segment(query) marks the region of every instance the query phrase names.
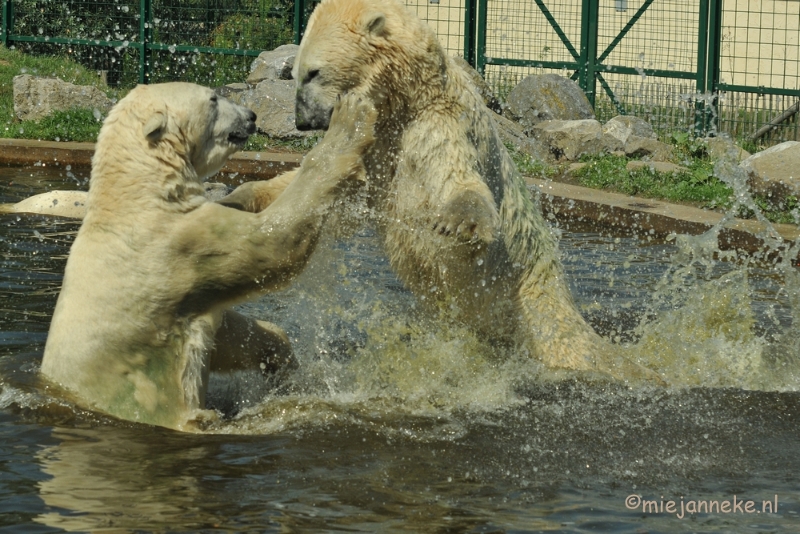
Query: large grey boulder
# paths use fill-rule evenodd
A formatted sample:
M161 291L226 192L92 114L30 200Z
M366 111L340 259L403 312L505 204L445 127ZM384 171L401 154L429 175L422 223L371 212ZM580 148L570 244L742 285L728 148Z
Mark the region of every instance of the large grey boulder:
M540 122L533 127L533 137L549 148L552 153L559 159L574 161L583 155L592 155L616 151L622 149L623 145L617 138L604 133L599 122L593 119L583 120L552 120Z
M291 73L293 65L299 46L294 44L288 44L280 46L273 50L263 52L255 59L251 65L251 71L246 81L248 84L255 85L264 80L288 80L292 79Z
M603 125L602 129L604 133L616 138L621 142L623 146L627 143L628 139L632 136L655 139L657 137L651 125L646 121L638 117L618 115L609 120Z
M256 126L259 132L274 138L288 139L310 137L315 132L305 132L297 130L295 126L295 82L290 80L271 80L267 79L260 82L254 88L229 94L228 98L236 103L249 108L257 114Z
M800 142L794 141L787 141L748 157L740 165L746 172L748 176L748 182L753 192L770 197L772 204L780 204L789 195L800 196Z
M19 120L40 120L55 111L64 111L77 108L96 110L95 115L106 114L114 104L101 90L93 86L80 86L54 78L39 77L23 74L13 78L13 91L14 113Z
M496 113L502 112L502 107L499 101L495 95L491 87L480 74L465 60L459 56L453 56L453 62L466 73L485 103L487 107Z
M738 163L743 161L752 155L748 152L737 145L728 137L711 137L704 139L706 150L711 160L715 162L725 158Z
M504 112L507 117L520 123L529 135L534 126L544 121L555 120L575 120L594 119L594 112L586 96L577 84L570 79L554 74L544 74L540 75L531 75L522 80L508 95Z
M626 141L623 149L626 156L633 158L642 158L650 161L671 162L676 160L675 150L673 146L659 141L657 139L641 137L632 134Z

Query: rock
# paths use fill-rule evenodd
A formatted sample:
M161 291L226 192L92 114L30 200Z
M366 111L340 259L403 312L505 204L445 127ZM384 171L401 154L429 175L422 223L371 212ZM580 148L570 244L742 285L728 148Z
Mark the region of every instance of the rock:
M242 92L247 90L251 88L251 86L245 83L233 83L227 85L215 88L215 92L220 96L230 98L234 95Z
M259 83L254 88L229 95L230 99L236 103L249 108L257 114L256 124L259 132L274 138L288 139L309 137L314 135L314 131L302 132L295 128L295 96L296 92L294 80L271 80L267 79Z
M54 78L37 77L29 75L20 75L13 78L13 89L14 111L17 118L21 120L39 120L55 111L64 111L77 108L97 110L96 115L107 113L114 103L99 88L92 86L80 86Z
M592 118L583 120L551 120L538 123L533 129L533 137L549 148L550 152L558 158L574 161L583 155L591 155L614 151L622 148L621 142L614 137L603 133L600 123Z
M648 122L638 117L618 115L607 121L603 128L603 132L616 138L624 145L632 135L642 138L648 138L655 139L656 135L651 126Z
M800 196L800 142L794 141L787 141L755 154L742 161L740 165L748 175L748 182L753 192L770 198L771 203L778 205L782 204L786 197L790 195Z
M573 180L577 179L577 173L589 165L586 163L571 163L563 173L563 178L569 180Z
M594 119L594 112L585 95L578 85L570 79L554 74L543 74L541 75L531 75L522 80L508 95L504 112L507 117L520 123L527 134L531 134L534 126L544 121L553 120L573 120Z
M499 101L495 95L491 87L477 71L465 60L459 56L453 56L453 60L457 66L461 67L467 74L480 95L483 99L487 107L496 113L502 112L502 107Z
M292 80L291 72L293 65L299 46L294 44L287 44L280 46L273 50L263 52L255 59L251 65L251 70L246 82L254 86L264 80Z
M708 154L712 161L718 161L726 157L735 162L740 163L752 155L749 152L739 147L728 137L710 137L703 140Z
M665 173L669 173L667 174L690 172L688 168L678 165L666 162L658 161L629 161L625 168L630 172L632 172L644 169L648 169L652 172Z
M651 138L643 138L632 134L625 143L624 150L626 156L634 158L646 158L651 161L672 162L675 158L675 151L674 147L670 145Z
M521 126L517 123L506 118L501 115L494 115L496 128L500 137L504 144L511 145L518 151L540 161L547 161L552 159L548 148L539 141L535 139L528 138L524 133Z

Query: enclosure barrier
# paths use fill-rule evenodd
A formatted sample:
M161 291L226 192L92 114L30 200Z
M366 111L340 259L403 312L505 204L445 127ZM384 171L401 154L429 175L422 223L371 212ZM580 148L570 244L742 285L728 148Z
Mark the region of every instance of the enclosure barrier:
M244 80L250 63L261 51L298 39L300 18L294 16L295 5L277 0L112 0L100 1L2 0L2 28L0 42L7 47L14 46L26 52L41 53L65 53L88 67L101 71L112 85L183 79L211 85Z
M501 99L523 78L531 73L556 72L576 80L603 121L618 113L644 117L662 134L677 130L705 133L726 132L738 138L771 143L798 137L797 114L800 91L800 2L783 0L542 0L406 0L407 5L434 28L448 53L464 57L482 73ZM263 50L299 40L316 0L108 0L104 2L35 0L2 0L2 44L37 53L67 53L85 65L103 72L111 84L184 79L212 85L244 80L253 57Z

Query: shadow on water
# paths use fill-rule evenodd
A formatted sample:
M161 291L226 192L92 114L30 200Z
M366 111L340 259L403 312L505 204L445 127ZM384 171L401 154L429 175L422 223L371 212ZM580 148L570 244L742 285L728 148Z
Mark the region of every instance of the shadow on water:
M289 289L241 306L241 311L276 322L289 332L302 363L286 392L274 394L255 375L215 376L210 397L217 407L233 415L205 435L189 435L118 421L78 409L39 387L37 372L66 257L78 224L46 217L0 215L0 502L0 531L316 531L527 532L543 530L577 532L796 531L800 522L796 473L800 471L800 401L795 372L797 352L791 338L797 284L793 273L768 265L692 256L678 238L668 242L640 236L607 235L590 228L562 227L562 254L580 307L599 331L673 380L669 388L544 380L534 364L512 355L502 358L455 325L432 324L392 274L370 231L322 248L300 280ZM63 188L64 176L27 170L0 170L0 202L11 202L55 186ZM753 500L753 512L680 513L703 501L733 502ZM764 508L777 494L778 510ZM627 500L633 494L656 504ZM676 513L663 511L672 499Z

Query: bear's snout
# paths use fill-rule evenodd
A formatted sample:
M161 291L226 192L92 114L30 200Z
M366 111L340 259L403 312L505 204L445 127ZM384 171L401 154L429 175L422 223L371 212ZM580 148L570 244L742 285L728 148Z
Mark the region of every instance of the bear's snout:
M240 106L235 107L238 116L231 126L228 136L228 142L238 145L243 145L251 135L255 134L257 129L256 124L257 114L250 109Z
M333 110L333 106L324 106L316 99L306 97L303 90L297 92L295 110L296 114L295 121L297 129L302 131L313 130L327 130L329 126Z

